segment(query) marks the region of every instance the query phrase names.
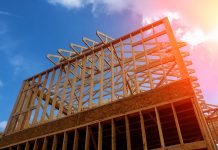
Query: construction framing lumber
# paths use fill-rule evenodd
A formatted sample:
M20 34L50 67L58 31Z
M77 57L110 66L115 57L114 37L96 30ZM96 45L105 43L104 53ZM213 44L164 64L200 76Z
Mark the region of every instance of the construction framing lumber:
M78 150L82 149L89 150L119 150L126 149L130 150L139 149L147 150L152 149L203 149L216 150L215 143L218 143L218 106L205 103L203 99L202 93L197 82L197 78L193 76L194 70L188 67L193 63L185 58L190 54L180 49L187 45L184 42L176 41L168 18L164 18L125 35L119 38L113 38L99 31L95 32L99 41L83 37L83 45L70 43L70 49L58 49L57 54L48 54L47 58L55 66L29 78L24 81L11 114L6 128L0 142L0 149L35 149L50 149L54 150L59 149L65 150L69 149Z
M133 144L140 139L142 140L141 145L142 149L158 148L158 142L153 141L151 134L151 129L157 128L157 132L152 133L158 136L160 140L160 148L169 148L169 141L176 143L174 146L181 147L187 147L191 146L211 149L214 149L213 143L210 136L209 131L206 127L206 123L200 120L201 112L195 112L195 107L198 107L197 103L193 103L192 99L195 98L195 94L192 88L190 79L183 79L153 90L140 93L114 102L110 105L106 105L85 111L44 124L31 128L27 129L5 136L0 143L0 147L7 146L13 147L13 145L29 145L26 143L36 143L38 140L38 146L40 146L40 141L43 141L41 147L45 141L49 142L45 145L52 145L53 149L59 145L62 138L62 148L70 146L67 141L72 141L72 146L76 149L81 147L81 137L85 141L84 148L88 149L92 149L92 138L96 138L98 149L104 149L105 145L110 144L112 149L120 149L122 146L120 139L120 135L124 132L124 141L126 141L126 148L133 149L137 145ZM174 121L169 124L165 118L170 115ZM167 125L175 131L168 131L166 136L165 126ZM111 140L107 141L104 140L109 134L111 135ZM185 124L189 126L189 130L182 128ZM133 138L134 135L138 135L138 133L141 133L137 139ZM157 146L152 146L150 142L155 142ZM197 134L190 134L192 129ZM182 115L189 111L188 116ZM138 126L133 125L136 121ZM192 121L187 122L190 117ZM137 134L132 134L137 130ZM111 130L107 129L109 126ZM171 138L167 138L169 135ZM202 143L199 146L198 143Z

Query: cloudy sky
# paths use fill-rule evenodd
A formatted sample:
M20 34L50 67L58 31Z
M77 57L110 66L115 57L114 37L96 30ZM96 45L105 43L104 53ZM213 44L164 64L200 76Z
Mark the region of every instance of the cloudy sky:
M168 16L173 26L174 31L178 40L186 41L188 45L185 49L191 53L191 58L202 89L206 100L210 103L217 103L218 97L218 47L218 11L217 7L218 5L218 0L180 0L182 1L169 0L101 0L19 0L19 4L16 0L0 0L0 92L0 131L3 130L10 114L23 80L52 66L52 64L45 59L45 55L49 53L54 54L58 48L63 48L67 49L70 42L81 44L81 40L83 36L96 39L95 32L97 29L115 38L134 30L157 19Z

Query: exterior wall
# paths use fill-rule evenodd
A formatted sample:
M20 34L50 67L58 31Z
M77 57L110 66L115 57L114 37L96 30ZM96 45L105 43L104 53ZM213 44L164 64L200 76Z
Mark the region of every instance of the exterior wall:
M72 148L77 149L155 149L161 148L178 149L207 149L215 149L214 144L211 138L205 122L201 120L203 116L198 110L199 106L195 102L195 96L192 88L189 79L184 79L159 88L123 99L97 108L86 111L51 122L46 123L41 125L11 134L3 137L0 142L0 147L9 147L12 149L63 149L68 149Z

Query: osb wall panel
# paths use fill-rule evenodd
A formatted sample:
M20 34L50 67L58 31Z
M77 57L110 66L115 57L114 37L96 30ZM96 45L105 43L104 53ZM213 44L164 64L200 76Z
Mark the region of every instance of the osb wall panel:
M193 97L194 95L189 79L182 79L184 80L177 81L165 86L136 95L125 98L103 106L86 111L66 117L34 127L20 131L16 133L4 136L0 142L0 147L23 141L32 138L45 135L45 134L49 134L70 128L86 124L91 122L100 120L117 115L121 115L135 110L140 109L163 102L165 102L184 97Z

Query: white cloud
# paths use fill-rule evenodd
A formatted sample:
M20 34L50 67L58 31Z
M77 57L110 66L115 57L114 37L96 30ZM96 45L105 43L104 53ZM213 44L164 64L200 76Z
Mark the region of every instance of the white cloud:
M10 57L9 60L10 64L14 67L14 73L15 75L22 71L24 68L24 59L22 55L17 54L17 55Z
M10 16L13 15L9 12L4 11L0 11L0 15L5 15Z
M172 25L174 29L175 35L179 40L186 42L190 45L192 49L194 45L195 46L196 46L202 43L209 42L217 42L218 40L218 28L216 28L210 32L206 32L201 28L190 24L186 22L182 22L183 20L182 16L177 12L173 12L167 11L161 15L152 17L148 17L144 16L142 19L142 25L149 24L162 18L166 16L167 16Z
M180 2L178 3L172 2L168 0L164 3L160 0L149 1L139 0L82 0L48 0L49 3L57 5L58 4L63 6L69 9L82 8L88 5L92 5L92 10L95 14L95 12L101 10L109 14L119 12L126 10L129 10L130 12L138 14L142 16L142 25L149 24L159 19L167 16L172 24L173 20L177 24L176 29L174 28L177 37L193 46L197 45L203 42L208 39L217 39L216 33L210 36L204 32L204 24L200 23L197 27L195 24L201 22L198 20L191 19L194 17L198 18L199 14L194 13L192 18L189 13L188 16L186 10L189 11L193 9L186 5L186 3ZM202 2L198 5L203 5L204 3ZM190 23L190 19L194 20L194 21ZM208 3L204 5L209 7ZM192 2L191 5L195 5Z
M200 29L196 28L196 29L188 31L185 32L181 38L181 40L186 42L193 46L195 46L206 41L204 32Z
M23 64L24 58L20 55L16 55L12 57L11 56L10 62L13 66L18 67L16 66L21 66Z
M25 69L26 65L25 67L24 59L22 55L17 53L16 51L21 44L22 40L14 39L12 35L8 32L10 28L8 27L7 23L0 20L0 36L5 37L0 40L0 51L2 56L6 58L8 64L9 63L11 65L14 73L16 75ZM1 15L1 10L0 13Z
M8 16L17 17L21 17L16 15L15 15L10 12L5 11L1 11L0 9L0 15Z
M165 17L166 15L171 23L173 20L179 20L180 18L180 16L178 12L167 11L163 13Z
M83 0L48 0L48 2L54 5L60 4L61 5L68 8L69 9L77 8L81 8L83 6L82 1Z
M3 87L4 85L1 79L0 81L0 87Z
M56 5L60 5L66 7L68 9L79 9L84 7L88 5L91 5L92 7L92 11L93 13L98 12L103 10L105 12L109 14L117 12L120 12L124 10L129 8L127 7L131 5L131 0L46 0L51 4Z
M3 130L4 130L7 124L7 121L1 121L0 124L0 129Z
M93 12L99 12L103 11L105 13L110 14L127 10L131 12L142 16L142 18L146 17L149 18L153 18L156 16L164 15L169 17L170 20L177 19L181 16L183 23L187 23L189 25L200 28L204 32L213 32L215 27L216 29L218 25L218 8L217 10L218 0L203 1L195 0L190 1L187 6L187 1L157 0L148 1L144 0L47 0L50 4L57 5L61 5L69 9L82 8L88 5L91 5Z
M93 1L94 3L92 4L97 4L105 6L107 12L111 13L118 12L122 11L126 9L131 5L130 0L101 0L103 1L99 0L95 0Z

